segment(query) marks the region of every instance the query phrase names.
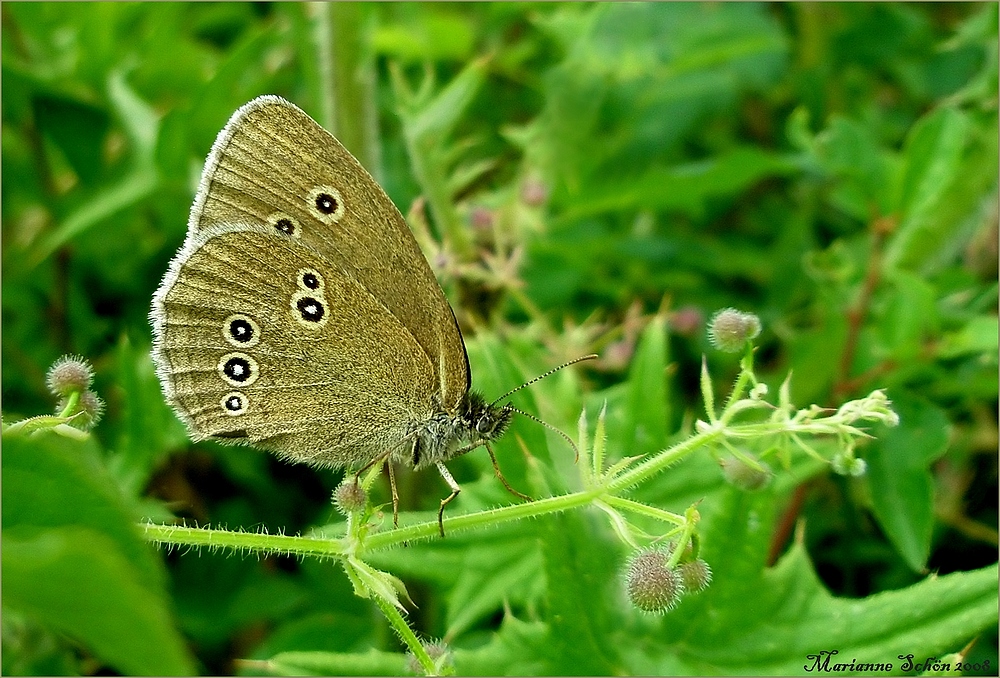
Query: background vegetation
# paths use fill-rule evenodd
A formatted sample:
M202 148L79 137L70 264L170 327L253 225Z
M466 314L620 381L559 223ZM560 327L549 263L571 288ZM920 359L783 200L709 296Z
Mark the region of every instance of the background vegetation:
M418 232L464 325L477 388L495 396L558 363L594 350L601 359L519 393L514 401L570 433L583 406L592 420L608 401L608 453L616 458L649 453L685 437L702 411L696 381L704 352L718 392L725 393L739 366L705 341L704 318L724 305L755 311L764 321L756 367L774 391L790 370L794 403L830 407L885 387L903 421L861 450L870 473L847 479L799 458L767 489L750 495L726 484L715 460L705 453L671 469L637 498L677 512L700 500L704 554L716 573L712 588L662 618L640 614L624 598L620 576L629 552L598 513L579 511L383 552L372 562L404 579L416 604L408 618L421 635L448 639L458 673L519 674L801 673L810 653L839 649L838 660L900 663L899 654L940 657L978 639L965 658L986 675L997 671L997 8L995 4L586 4L5 3L2 7L3 410L5 422L52 411L45 370L61 353L78 353L92 360L108 413L85 443L48 435L3 441L3 674L405 672L398 642L372 603L355 597L343 572L330 562L212 552L159 552L142 541L139 519L298 533L340 521L328 502L339 475L286 464L255 450L191 443L163 400L149 360L151 295L181 241L201 164L216 134L237 107L260 93L282 94L315 116L371 169ZM481 452L450 465L465 490L450 512L510 503ZM402 476L403 522L431 516L446 489L433 472ZM559 483L579 484L567 445L519 424L535 457L546 444ZM497 448L512 485L544 494L513 434Z

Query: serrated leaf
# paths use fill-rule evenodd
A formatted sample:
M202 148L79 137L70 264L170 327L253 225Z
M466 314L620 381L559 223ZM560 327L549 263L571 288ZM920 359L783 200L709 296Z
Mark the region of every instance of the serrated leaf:
M659 659L653 664L637 662L632 672L776 675L799 675L810 672L808 655L837 648L840 661L889 662L899 669L899 656L917 651L937 655L960 649L974 636L995 624L997 614L996 565L975 571L928 578L913 586L860 599L833 598L816 576L805 550L797 544L774 568L764 569L774 521L774 497L763 493L745 493L732 489L727 500L714 502L714 508L702 519L702 555L714 571L710 588L695 596L685 596L677 610L662 618L661 634L653 633L649 638L674 637L667 629L684 628L684 638L650 653Z
M488 644L474 649L457 649L454 654L456 673L460 675L545 675L549 649L548 638L548 626L541 622L525 622L509 616L504 619L499 631L492 636Z
M977 634L995 624L997 615L996 566L929 579L905 589L878 594L862 600L834 598L822 587L801 547L795 547L777 566L766 573L755 594L744 600L748 603L725 614L739 614L741 621L718 619L725 629L720 635L690 632L697 645L682 652L698 670L722 673L736 672L763 675L801 675L810 671L810 655L830 648L839 650L839 660L892 664L899 670L899 656L919 652L934 656L960 649Z
M477 621L502 607L504 603L525 604L538 598L542 593L543 569L537 541L532 538L514 541L510 540L495 544L493 548L474 546L468 551L459 571L459 575L447 598L446 635L455 638Z
M542 540L545 566L548 615L550 626L547 671L548 675L622 675L622 663L614 644L605 641L616 626L613 583L617 581L614 570L618 545L597 530L591 515L574 512L546 517Z

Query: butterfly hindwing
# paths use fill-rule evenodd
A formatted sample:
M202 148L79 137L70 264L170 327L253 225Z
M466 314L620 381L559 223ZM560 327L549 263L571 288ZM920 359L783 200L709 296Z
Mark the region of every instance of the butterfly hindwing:
M214 225L192 237L174 261L154 301L154 354L168 397L197 436L249 442L301 461L334 466L360 464L387 450L404 444L410 426L431 416L437 377L432 362L409 330L381 301L317 250L298 239L260 225Z

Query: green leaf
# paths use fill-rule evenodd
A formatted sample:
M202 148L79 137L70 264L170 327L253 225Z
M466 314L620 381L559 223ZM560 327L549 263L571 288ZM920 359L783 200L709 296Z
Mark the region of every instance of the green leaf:
M892 359L902 363L918 360L922 354L927 337L934 334L938 325L938 313L935 303L935 287L923 278L909 271L897 270L887 274L887 281L892 283L885 287L876 304L881 306L877 324L872 327L879 338L879 345L873 346L866 353L871 361ZM874 366L864 365L856 371L861 372Z
M67 526L41 531L21 528L3 529L3 555L4 605L25 612L80 641L101 659L125 674L144 675L192 675L194 668L182 639L177 632L161 592L151 588L114 538L96 530L75 526Z
M621 410L614 409L624 414L608 418L609 439L616 441L622 457L649 454L663 448L666 444L672 416L667 385L667 355L668 349L666 325L665 319L658 315L644 330L639 340L631 366Z
M809 656L830 649L840 650L837 659L843 662L890 663L895 667L886 672L899 671L900 656L919 652L934 656L961 649L968 641L997 622L996 565L972 572L962 572L926 580L905 589L877 594L864 600L840 599L830 596L816 576L802 547L795 547L775 568L767 571L758 588L744 599L744 604L705 625L705 634L689 628L683 655L700 671L765 675L803 675L813 663ZM739 614L740 620L724 618L733 613ZM720 634L707 632L713 627L720 629Z
M439 233L461 257L471 258L471 245L470 236L456 210L449 184L453 148L448 145L447 140L453 129L474 98L485 78L485 60L481 59L469 64L440 91L432 95L432 79L428 74L419 93L411 94L404 77L399 69L392 69L393 84L398 103L397 110L403 129L413 173L426 197Z
M818 579L803 548L797 544L774 568L764 569L770 544L776 505L772 492L744 493L732 487L726 496L715 499L704 511L701 527L704 558L713 569L713 582L705 592L684 597L677 609L663 617L658 630L649 634L661 646L640 657L631 656L631 674L685 673L799 675L808 670L808 655L837 648L841 661L890 662L899 667L897 656L917 651L936 655L959 649L977 634L995 624L997 612L996 566L927 579L910 587L857 600L833 598ZM683 628L685 633L679 638L673 630Z
M65 218L58 227L47 236L38 246L32 256L31 262L37 264L49 257L52 253L78 235L111 217L140 202L152 194L159 182L155 169L148 165L141 165L121 179L96 191Z
M614 583L618 581L615 575L616 555L621 546L608 539L607 532L599 532L593 514L573 513L551 515L546 519L542 534L545 567L549 628L549 650L547 654L547 674L552 675L623 675L623 666L615 645L607 642L608 635L617 627Z
M258 562L248 562L229 553L201 552L190 557L183 557L173 564L171 589L181 628L190 637L197 638L208 647L223 645L241 629L263 622L269 623L300 610L305 602L317 595L316 589L308 590L299 587L291 576L281 571L269 571ZM332 562L321 563L327 578L343 583L348 579Z
M402 10L396 21L382 23L373 35L372 44L375 50L384 55L418 63L428 60L452 60L467 61L472 55L475 37L474 31L468 17L445 9L441 6L435 5L422 11Z
M533 533L512 535L503 540L496 539L476 540L465 553L459 565L459 575L447 597L446 636L456 637L481 619L503 608L504 604L529 605L538 599L543 589L542 564L537 542Z
M827 302L820 309L813 327L794 336L789 340L790 370L794 376L791 384L792 402L822 402L824 398L828 398L830 388L836 378L839 365L831 356L841 356L848 334L847 319L836 306Z
M868 475L874 512L883 528L908 565L915 571L923 571L929 553L934 519L934 481L929 466L946 451L950 432L950 424L945 413L936 406L905 392L891 391L889 395L900 418L900 424L894 428L881 427L873 433L876 437L866 449L865 455L869 466Z
M133 92L120 72L115 71L108 78L109 97L133 147L133 157L129 171L119 178L100 187L90 195L65 218L60 225L40 242L32 255L31 263L38 264L76 236L145 199L155 190L159 183L159 177L154 161L155 141L159 132L159 120L149 105Z
M960 330L945 334L938 348L938 356L942 358L952 358L964 355L981 353L996 356L998 349L998 334L1000 330L998 326L998 317L994 315L972 317Z
M442 587L446 592L446 636L457 637L483 618L503 609L505 604L515 607L528 607L538 604L544 592L544 572L537 531L532 523L521 523L489 530L450 534L443 540L413 543L404 549L370 553L365 558L372 563ZM494 478L485 478L478 483L464 486L461 498L481 494L482 487L493 487L482 507L495 506L506 492L495 487L498 483Z
M529 622L520 620L508 615L504 619L498 632L493 633L488 644L472 649L456 649L454 654L456 673L460 675L480 675L484 676L499 675L545 675L549 650L548 626L540 621Z
M712 567L713 579L711 586L699 595L683 597L679 607L668 617L673 624L688 620L711 635L735 629L732 619L719 618L718 614L738 616L745 600L756 595L765 569L775 512L775 492L770 488L751 493L727 485L700 510L702 516L699 525L702 546L700 556Z
M889 171L889 165L880 152L878 141L871 129L861 123L835 114L822 134L817 135L819 159L827 171L842 179L832 199L859 221L866 222L876 214L888 214L893 207L889 204L891 192L886 190Z
M136 346L124 335L119 342L115 357L115 386L121 393L122 420L114 446L117 454L109 460L109 467L129 494L139 496L147 485L152 474L168 453L186 444L187 434L184 426L166 403L150 357L148 345Z
M151 105L144 101L127 82L123 70L117 69L109 75L107 83L108 96L129 140L133 145L133 151L139 164L146 164L151 161L159 134L160 124L160 117Z
M102 171L102 146L109 127L109 117L105 111L93 105L60 95L43 93L35 97L33 104L35 120L39 130L50 137L63 153L75 172L83 183L91 183L98 179Z
M998 155L995 121L976 125L970 115L956 108L942 107L928 114L915 125L908 138L904 156L901 190L897 212L900 216L899 226L887 244L885 265L889 268L909 268L925 274L944 266L961 253L964 243L981 222L988 219L997 186L995 171Z
M905 152L905 163L898 208L904 220L909 219L927 209L948 186L958 167L964 145L970 130L970 121L965 113L955 108L943 107L928 114L914 125L907 140Z
M117 542L118 547L140 572L141 579L148 587L157 588L163 585L163 575L160 564L146 544L142 541L136 526L138 515L134 508L125 504L110 476L101 467L92 444L83 443L51 434L42 434L26 439L5 437L2 461L4 486L2 504L4 529L19 527L40 529L75 526L100 532Z
M538 459L550 482L558 482L548 471L553 466L544 427L514 413L508 429L500 439L492 443L503 474L515 489L529 487L528 468L525 452ZM495 335L481 332L467 346L473 371L474 388L484 393L487 401L492 401L507 392L525 383L526 379L520 368L516 365L510 352ZM517 407L537 416L538 408L530 388L525 388L510 396L510 401ZM493 472L487 456L481 452L472 456L484 471ZM528 494L539 491L544 488L533 488Z
M101 658L125 674L189 674L194 669L166 604L162 567L137 532L135 510L125 506L110 477L100 467L93 450L83 444L53 435L38 435L29 439L5 438L3 455L4 605L30 613L48 625L76 638Z
M406 657L402 654L370 650L364 653L342 653L311 651L286 652L280 653L260 664L248 662L248 669L262 668L261 675L300 676L332 676L403 675L408 673Z
M767 178L792 175L800 171L793 159L753 147L739 147L719 154L708 160L685 164L667 168L650 168L640 175L606 178L582 195L573 197L572 202L560 214L558 224L565 224L598 214L645 209L662 210L674 210L696 217L703 217L707 203L717 199L733 199Z
M443 88L433 96L426 99L415 99L401 104L400 113L407 136L415 148L426 148L431 145L438 144L450 134L483 83L485 72L485 61L478 60L470 63Z

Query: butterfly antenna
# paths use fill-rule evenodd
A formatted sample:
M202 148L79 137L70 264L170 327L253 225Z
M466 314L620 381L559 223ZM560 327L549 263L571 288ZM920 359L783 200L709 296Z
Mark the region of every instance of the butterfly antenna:
M495 399L489 406L492 406L516 392L539 381L544 378L562 369L582 361L593 359L598 357L597 353L582 356L567 362L552 369L507 392L507 393ZM513 410L523 414L526 414L518 410ZM507 408L512 410L515 408Z
M574 451L574 463L578 462L579 458L579 452L577 447L570 437L564 432L552 425L524 411L509 405L505 405L504 408L509 411L515 412L536 422L553 431L565 439Z

